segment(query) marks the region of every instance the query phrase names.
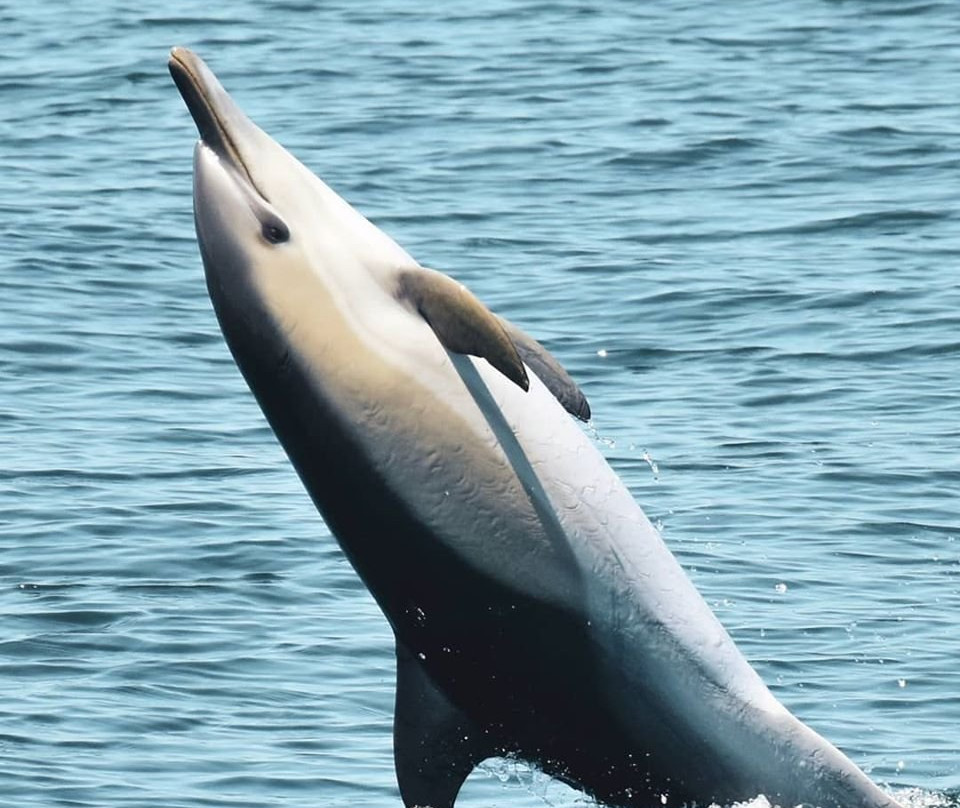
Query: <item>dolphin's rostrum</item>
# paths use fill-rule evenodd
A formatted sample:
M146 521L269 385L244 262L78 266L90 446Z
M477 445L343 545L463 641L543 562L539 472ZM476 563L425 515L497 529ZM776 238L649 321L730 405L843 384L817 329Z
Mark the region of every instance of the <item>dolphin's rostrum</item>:
M764 793L773 803L837 808L893 808L897 804L835 748L793 716L774 698L739 652L614 472L566 411L586 420L590 408L575 382L540 344L491 312L465 288L439 272L423 268L246 117L197 55L177 47L168 65L201 134L194 157L194 216L209 292L229 349L313 500L394 629L397 652L395 763L404 804L449 808L474 764L491 755L515 755L611 804L637 807L738 802Z

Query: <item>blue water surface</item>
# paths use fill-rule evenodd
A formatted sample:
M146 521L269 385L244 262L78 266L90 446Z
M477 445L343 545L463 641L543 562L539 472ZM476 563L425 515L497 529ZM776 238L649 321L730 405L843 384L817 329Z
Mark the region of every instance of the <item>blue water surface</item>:
M960 105L960 7L952 0L869 0L772 2L379 2L75 0L0 4L0 646L0 804L23 806L399 806L392 764L393 651L388 627L319 518L228 355L206 295L190 212L193 125L165 69L170 45L196 48L253 117L420 260L464 281L487 303L543 340L582 384L593 405L595 437L745 653L782 701L853 759L912 806L958 803L960 788ZM487 762L465 785L459 807L571 805L590 801L517 762Z

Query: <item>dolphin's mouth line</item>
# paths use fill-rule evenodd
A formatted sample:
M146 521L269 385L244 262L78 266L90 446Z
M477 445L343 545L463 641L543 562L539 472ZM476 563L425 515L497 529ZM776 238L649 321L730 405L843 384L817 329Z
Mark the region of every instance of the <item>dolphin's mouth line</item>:
M173 79L198 129L201 141L215 153L231 165L263 200L270 201L256 184L211 96L207 84L195 70L190 62L193 55L190 51L182 48L174 48L171 52L168 66Z

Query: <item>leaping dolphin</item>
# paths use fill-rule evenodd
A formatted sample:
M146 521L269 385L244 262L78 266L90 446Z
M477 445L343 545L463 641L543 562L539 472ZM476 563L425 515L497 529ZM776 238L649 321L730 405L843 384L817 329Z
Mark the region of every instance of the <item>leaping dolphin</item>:
M404 805L452 808L462 783L477 763L490 756L514 755L610 804L641 807L741 802L763 793L772 803L833 808L896 808L896 803L843 754L783 708L748 664L615 473L569 414L587 420L590 407L577 385L542 345L491 312L461 284L418 263L245 116L201 59L184 48L173 49L168 66L201 135L194 152L194 212L207 285L224 337L243 375L325 521L390 622L396 637L397 675L394 744L398 784Z

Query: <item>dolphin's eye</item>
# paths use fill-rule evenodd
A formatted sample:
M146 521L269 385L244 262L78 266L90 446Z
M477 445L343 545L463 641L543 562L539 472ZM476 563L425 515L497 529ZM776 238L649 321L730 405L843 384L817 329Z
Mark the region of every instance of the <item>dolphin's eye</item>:
M288 241L290 237L289 230L285 224L278 220L268 220L263 223L262 228L262 236L269 244L280 244Z

